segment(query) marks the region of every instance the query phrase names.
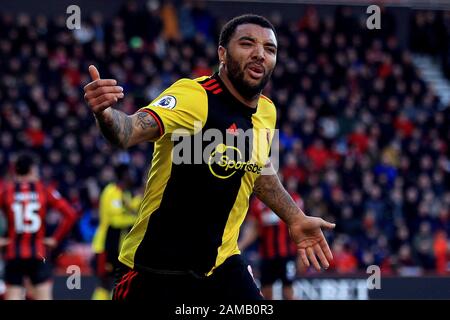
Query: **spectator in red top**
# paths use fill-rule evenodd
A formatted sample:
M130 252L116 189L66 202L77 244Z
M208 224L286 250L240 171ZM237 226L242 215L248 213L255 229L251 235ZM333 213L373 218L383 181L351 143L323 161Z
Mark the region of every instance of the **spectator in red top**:
M412 134L414 130L414 125L403 112L395 119L394 126L397 130L403 137L407 138L411 137Z
M42 128L41 122L40 118L32 117L30 122L30 126L26 131L26 135L27 143L32 147L40 147L44 144L45 138L45 134Z
M447 274L447 263L448 251L447 236L445 232L441 230L437 232L434 238L433 250L436 261L436 272L441 275L443 275Z
M358 154L360 155L364 154L367 150L369 145L369 139L365 131L366 131L364 125L362 124L357 124L353 133L349 136L348 141L349 145L353 146L355 147Z
M208 61L202 58L199 58L198 61L197 65L194 68L192 72L194 77L196 77L209 76L211 73L212 75L212 69L209 67L208 62Z
M69 204L55 189L44 186L39 180L37 166L31 156L27 154L21 154L15 162L15 174L14 181L6 184L3 191L0 195L0 207L6 216L7 226L7 238L0 238L0 246L5 246L5 271L4 278L7 285L5 299L10 300L24 299L23 288L27 279L31 282L33 289L33 298L39 300L52 300L52 284L51 279L52 271L47 258L50 250L55 248L72 227L76 218L76 212ZM63 218L58 227L50 237L46 237L45 227L46 215L50 206L63 214Z
M348 246L344 244L341 240L338 239L334 241L332 250L334 259L330 267L334 269L339 273L344 274L356 272L358 268L358 261L354 254L353 254Z
M306 153L306 154L312 165L312 169L315 170L320 171L325 168L327 162L330 158L330 152L326 149L322 140L318 139L316 139L311 146L307 148Z
M288 179L292 178L296 180L301 183L305 182L306 175L305 171L301 169L298 165L298 162L296 157L293 153L289 153L286 157L286 161L285 165L282 170L282 176L284 180L288 180Z
M378 70L378 73L381 78L385 78L389 77L392 73L392 57L389 55L385 55L383 60L384 60L382 64L380 66Z
M76 86L80 85L81 81L81 74L79 70L79 66L77 62L73 60L69 60L69 64L64 73L65 77L69 82L72 86Z

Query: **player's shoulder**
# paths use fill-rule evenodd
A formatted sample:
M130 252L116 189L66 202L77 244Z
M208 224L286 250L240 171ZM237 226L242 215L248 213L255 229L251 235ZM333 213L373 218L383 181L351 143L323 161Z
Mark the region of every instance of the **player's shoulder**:
M119 192L120 190L116 183L111 182L104 187L102 192L104 195Z
M203 80L209 78L207 77L202 77L193 79L187 78L182 78L178 80L169 87L169 89L185 90L190 91L204 91L203 86L202 88L201 84Z
M276 115L277 111L276 107L272 100L270 99L266 96L261 94L258 103L258 113L267 116L271 118L276 119Z
M262 94L260 96L259 104L260 103L264 104L269 105L275 108L275 105L271 99L266 96Z
M3 181L1 186L0 191L3 190L5 190L12 187L14 184L14 182L9 180L10 181Z
M2 181L2 183L0 185L0 203L2 198L3 200L3 196L7 193L7 190L9 190L10 186L11 183L8 181Z
M276 113L276 107L272 100L270 99L266 96L261 94L258 102L258 106L261 107L262 107L263 110L268 112L272 112Z
M122 192L120 188L118 187L116 183L111 182L103 188L103 189L100 196L101 200L104 204L108 203L114 199L123 197L122 196Z
M33 181L34 187L37 191L38 190L44 191L51 192L54 190L56 190L54 185L50 183L47 183L42 180L39 180L34 182Z
M212 78L214 77L210 76L200 76L202 77L198 77L192 80L200 84L204 84L206 82L211 80L212 81L218 81Z
M195 105L202 101L207 102L207 96L205 90L197 80L198 79L181 78L174 83L163 92L152 104L154 106L158 106L163 107L167 109L173 109L178 106L190 106Z

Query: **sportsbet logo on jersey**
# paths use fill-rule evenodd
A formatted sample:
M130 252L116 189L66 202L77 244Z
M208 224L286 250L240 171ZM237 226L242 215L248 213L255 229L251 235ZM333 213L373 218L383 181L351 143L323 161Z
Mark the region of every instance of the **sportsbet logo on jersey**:
M260 174L264 172L264 165L268 162L271 143L270 135L268 129L258 129L252 128L244 131L233 124L227 130L220 130L215 128L203 130L201 124L197 123L194 127L196 128L193 133L186 130L181 130L173 132L171 139L174 143L172 155L172 162L177 165L182 164L200 164L207 165L211 174L215 177L221 179L228 179L238 172Z
M263 167L256 163L249 161L243 161L242 152L237 148L233 146L228 146L224 144L219 144L210 156L208 161L208 165L211 172L214 176L221 179L225 179L229 178L235 174L238 170L260 174ZM234 156L231 157L226 153L230 153ZM242 160L235 160L236 157ZM218 162L213 160L218 159Z

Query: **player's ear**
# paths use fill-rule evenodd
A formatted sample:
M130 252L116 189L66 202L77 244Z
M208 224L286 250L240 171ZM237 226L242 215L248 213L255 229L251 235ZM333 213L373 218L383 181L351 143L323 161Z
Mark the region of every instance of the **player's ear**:
M227 51L225 47L221 46L219 46L218 49L218 53L219 61L221 64L225 64L226 62L226 51Z

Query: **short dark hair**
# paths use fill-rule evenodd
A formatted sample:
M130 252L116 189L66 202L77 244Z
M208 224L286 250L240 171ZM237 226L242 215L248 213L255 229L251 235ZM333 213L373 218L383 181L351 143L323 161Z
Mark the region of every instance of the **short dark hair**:
M15 163L15 170L16 174L22 176L26 175L31 171L31 167L35 164L35 160L34 159L30 154L26 153L22 153L17 156Z
M271 29L274 33L277 39L277 35L275 29L271 22L265 18L265 17L253 14L246 14L244 15L238 16L232 19L225 24L222 29L219 38L219 45L226 48L237 27L243 24L255 24L265 28Z

